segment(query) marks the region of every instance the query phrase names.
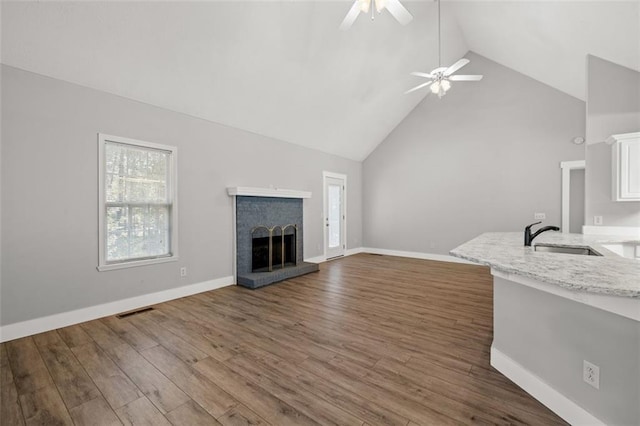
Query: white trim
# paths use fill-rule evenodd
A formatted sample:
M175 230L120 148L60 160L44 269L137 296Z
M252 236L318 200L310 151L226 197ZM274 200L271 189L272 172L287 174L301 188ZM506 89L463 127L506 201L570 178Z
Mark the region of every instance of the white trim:
M579 425L605 425L605 423L598 419L576 403L552 387L547 383L492 345L491 348L491 365L516 384L551 410L570 424Z
M586 161L584 160L575 160L571 161L562 161L559 166L563 169L582 169L586 167Z
M360 247L356 248L348 249L345 251L345 256L349 256L359 254L364 252L364 248Z
M335 258L331 259L336 259L349 256L354 255L365 252L365 249L361 247L357 247L359 248L346 249L344 256L339 256ZM306 259L303 261L310 263L315 263L317 264L322 263L327 261L326 257L323 255L319 256L318 256L311 258Z
M265 197L288 198L311 198L312 193L307 191L302 191L278 188L269 188L247 187L228 187L227 190L229 196L248 196Z
M564 161L559 164L562 170L562 214L561 229L563 233L570 233L570 174L571 170L586 169L586 164L585 160L577 160L575 161Z
M178 256L168 256L162 257L149 259L130 261L123 262L111 264L101 265L97 266L97 270L101 272L105 271L128 268L144 266L150 265L177 261L179 259Z
M347 175L345 174L327 171L323 171L322 173L323 177L328 177L338 179L346 179L347 177Z
M129 268L169 262L178 260L178 243L179 239L178 230L178 147L144 141L101 133L98 133L98 234L99 254L97 270L102 272L111 270ZM105 147L107 142L110 142L169 152L169 186L168 191L171 202L170 214L170 243L168 256L146 259L107 263L105 241L106 232L105 217L105 189L104 185L105 165Z
M144 295L79 309L6 325L0 327L0 343L23 337L104 317L188 296L229 286L235 283L233 276L224 277Z
M584 225L582 231L584 235L599 235L621 237L636 238L640 238L640 227L612 226L590 226Z
M534 279L515 274L503 272L492 268L491 273L494 277L498 277L519 284L561 297L631 319L636 321L640 321L640 299L585 292L586 291L567 289L554 284L545 283Z
M478 265L479 264L463 259L448 255L436 254L420 252L401 251L376 248L363 248L361 252L372 254L377 254L393 256L412 258L427 260L431 260L457 263Z
M640 192L632 192L630 188L630 175L634 172L632 164L635 164L634 158L630 158L630 151L632 145L637 145L640 149L640 132L633 132L635 133L619 134L610 136L606 141L607 144L613 145L611 150L612 162L612 200L615 202L636 202L640 201Z
M232 238L232 269L234 282L238 283L237 282L237 231L236 227L237 223L237 197L233 195L232 210L232 233L233 231Z
M327 217L327 193L326 195L327 178L338 179L343 181L343 192L342 231L341 240L342 252L341 254L333 257L338 257L346 255L347 235L347 175L328 171L322 171L323 181L323 213L322 211L323 252L325 260L328 258L327 253L327 232L326 227Z
M605 140L605 141L608 145L612 145L618 142L626 140L636 139L640 138L640 132L635 132L631 133L619 134L612 135Z

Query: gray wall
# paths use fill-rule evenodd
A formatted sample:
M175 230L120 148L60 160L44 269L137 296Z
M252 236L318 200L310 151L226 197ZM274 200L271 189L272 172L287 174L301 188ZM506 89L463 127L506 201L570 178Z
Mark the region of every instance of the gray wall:
M612 182L611 153L612 147L603 142L613 134L636 132L640 131L640 73L594 56L589 55L587 59L587 104L586 137L587 141L586 158L586 225L593 225L593 215L603 216L603 226L623 226L640 227L640 202L612 202Z
M640 424L640 332L639 322L499 278L494 276L494 335L493 346L570 399L607 424L614 425L636 425ZM600 367L600 387L598 391L582 381L583 359Z
M446 254L449 250L481 233L491 231L517 231L533 221L534 212L546 212L546 224L560 225L561 211L561 161L584 159L584 148L571 143L572 137L584 135L585 113L583 102L471 52L467 56L472 62L460 71L465 74L485 74L481 83L453 83L452 89L441 99L428 95L365 161L363 166L364 244L368 247Z
M570 171L570 207L569 205L570 213L570 233L582 233L582 227L585 223L585 169L575 169Z
M312 198L304 201L305 255L310 258L321 254L323 241L322 202L322 170L348 174L348 247L360 247L362 242L361 163L326 154L68 83L4 66L2 70L2 276L1 325L7 324L232 275L232 200L225 191L228 186L268 186L311 191ZM99 132L177 146L179 150L179 262L104 272L96 271L98 255L97 190L97 136ZM179 266L188 267L188 277L180 279Z

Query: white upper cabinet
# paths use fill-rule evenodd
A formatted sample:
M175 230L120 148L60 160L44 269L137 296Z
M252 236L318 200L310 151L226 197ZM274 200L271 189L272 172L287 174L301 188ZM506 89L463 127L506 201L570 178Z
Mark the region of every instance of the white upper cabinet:
M613 201L640 201L640 132L613 135L607 139L607 143L612 144L612 159Z

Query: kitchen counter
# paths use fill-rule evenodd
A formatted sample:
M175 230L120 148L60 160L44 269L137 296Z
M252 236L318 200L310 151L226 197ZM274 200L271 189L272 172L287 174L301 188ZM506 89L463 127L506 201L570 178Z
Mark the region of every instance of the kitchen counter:
M623 257L606 248L616 250L629 256L636 255L640 241L621 237L586 236L549 231L541 234L532 242L538 244L590 248L603 256L580 255L535 251L533 247L523 247L523 232L503 233L485 233L451 251L451 255L490 267L493 278L493 341L491 347L491 365L571 424L640 424L640 386L640 259ZM595 376L589 372L596 368Z
M539 252L534 251L533 247L523 247L523 232L499 233L486 233L450 251L453 256L489 266L496 271L521 276L545 283L552 284L570 290L629 298L640 298L640 260L622 257L604 247L603 244L629 243L640 245L640 241L621 237L587 236L580 234L569 234L549 231L537 236L532 244L563 245L578 247L590 247L603 256L594 256Z

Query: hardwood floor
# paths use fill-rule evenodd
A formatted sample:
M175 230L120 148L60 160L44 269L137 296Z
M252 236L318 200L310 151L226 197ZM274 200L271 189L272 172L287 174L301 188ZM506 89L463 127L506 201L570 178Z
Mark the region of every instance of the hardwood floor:
M234 286L157 305L154 310L121 319L110 317L0 344L1 425L41 424L268 425L340 424L345 425L559 424L563 421L488 365L492 336L492 280L487 268L477 266L362 254L322 264L319 272L253 291Z

